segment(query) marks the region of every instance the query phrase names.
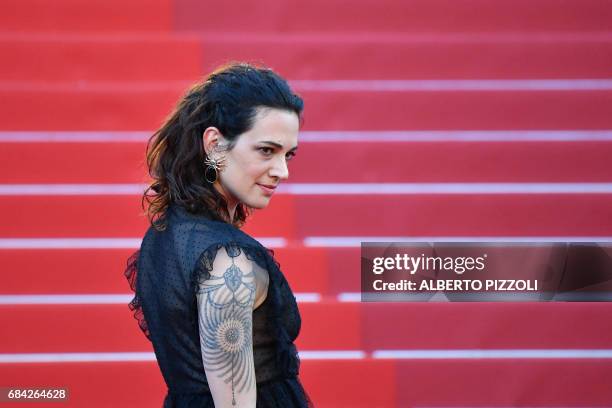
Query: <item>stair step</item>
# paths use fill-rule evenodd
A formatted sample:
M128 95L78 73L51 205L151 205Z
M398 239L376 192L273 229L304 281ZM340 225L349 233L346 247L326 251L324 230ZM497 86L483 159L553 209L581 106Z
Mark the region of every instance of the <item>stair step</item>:
M353 2L316 0L297 8L291 3L284 3L273 0L264 1L255 5L247 1L237 1L230 4L204 4L195 0L178 0L175 21L178 29L206 32L228 31L228 26L223 22L232 21L232 27L247 27L251 31L285 32L306 31L348 32L367 30L381 32L397 31L408 32L444 32L467 31L473 32L556 31L595 31L608 30L612 15L612 7L609 2L593 0L582 1L574 0L561 2L550 0L521 0L509 2L492 2L485 0L421 0L399 1L390 0L378 1L369 0ZM215 20L203 24L200 16L208 12L216 16Z
M211 33L248 30L252 32L296 32L309 31L342 32L368 31L381 32L479 32L608 31L612 12L609 2L599 0L572 0L561 3L553 0L517 0L510 2L490 2L486 0L414 0L399 2L391 0L379 1L368 0L348 3L341 0L330 1L318 0L296 7L292 4L269 0L254 5L247 1L236 1L229 4L204 4L195 0L179 0L175 2L166 0L122 2L118 0L90 0L86 4L73 0L60 0L50 3L43 0L12 0L2 2L0 24L6 31L69 32L124 32L181 30ZM201 20L203 15L214 15L214 19Z
M611 360L488 360L406 360L402 361L367 359L356 360L301 360L300 377L305 389L317 407L328 408L343 406L349 407L440 406L516 406L520 394L520 404L528 406L598 406L609 402L609 387L607 379L612 373ZM167 390L157 364L151 361L139 362L49 363L0 364L0 381L21 387L67 387L71 398L61 406L74 407L141 407L160 406ZM20 402L20 406L39 406Z
M108 80L141 81L198 79L202 74L202 47L200 41L192 37L148 36L127 37L121 36L92 36L85 40L78 36L61 37L57 39L52 35L0 36L0 52L13 63L0 68L0 79L7 81L75 81Z
M593 303L579 302L519 303L478 303L474 302L458 303L413 302L399 303L347 303L325 300L320 302L299 304L302 321L301 331L296 343L299 350L364 350L370 352L377 350L462 350L481 349L485 350L612 349L612 325L608 318L612 307L609 302ZM0 305L0 322L6 327L11 327L12 336L0 339L0 353L149 352L152 346L140 330L127 304L84 305ZM563 317L559 319L550 319L553 315Z
M5 0L0 3L0 26L4 32L69 32L73 31L82 32L128 32L151 31L168 31L172 29L173 21L173 0L133 0L126 2L115 0L90 0L85 3L78 0L62 0L50 2L45 0Z
M131 249L8 249L0 250L0 263L5 271L0 295L68 295L91 294L127 294L130 290L127 281L123 275L127 259L137 248ZM334 294L344 291L356 291L359 287L359 277L357 273L360 261L358 248L321 248L290 247L274 249L274 255L290 284L293 291L297 293L318 293L324 295ZM333 278L338 286L330 289L330 282ZM341 274L341 278L334 279L333 274ZM336 269L340 263L344 264L344 268Z
M317 407L327 408L338 407L338 401L342 401L342 406L361 407L453 406L482 405L509 406L516 405L520 394L520 404L535 406L599 406L609 402L610 394L607 379L612 368L609 361L574 360L568 361L537 360L516 362L509 360L436 360L396 361L365 359L361 360L301 360L300 377L305 389ZM0 377L10 379L18 387L62 386L69 388L70 400L62 405L70 407L142 407L161 406L167 388L155 362L128 362L0 364Z
M612 371L609 360L586 361L582 360L531 360L527 361L505 360L477 360L442 360L398 361L395 366L397 382L397 404L388 406L427 406L448 407L471 406L515 406L519 405L532 406L593 406L607 403L611 398L606 378Z
M274 198L266 211L255 213L244 229L252 235L259 237L284 237L288 239L327 236L388 236L392 237L481 236L610 236L612 229L612 194L470 194L342 195L279 195ZM149 221L140 213L140 196L0 196L0 221L3 226L3 238L105 238L130 238L143 236Z
M152 351L151 343L144 336L126 302L125 304L89 305L0 305L0 321L4 324L10 325L13 336L0 338L0 353L32 353L143 352ZM297 344L300 350L359 350L361 340L358 305L351 303L300 303L303 331L298 339ZM342 322L342 330L338 331L338 322ZM15 342L15 337L21 341Z
M612 155L612 141L583 141L561 142L542 141L486 142L379 142L374 132L369 139L358 143L340 142L300 142L299 154L290 164L290 183L363 183L446 182L612 182L612 174L609 170L609 159ZM148 181L145 159L146 143L96 142L68 143L46 143L42 142L20 143L0 142L0 183L9 184L49 183L64 184L77 184L144 183ZM312 166L315 162L325 163L325 166Z
M476 129L499 130L541 130L574 129L591 130L612 128L612 117L609 113L612 106L612 90L536 91L466 91L456 90L434 91L337 91L306 90L301 92L306 105L304 130L437 130ZM1 130L143 130L158 126L168 114L183 92L185 85L172 83L158 83L147 85L123 84L119 83L76 86L70 85L42 85L18 83L0 86L0 98L13 101L0 112ZM36 120L32 119L32 112L36 112Z
M533 79L609 78L611 74L612 35L550 35L546 37L525 34L512 36L491 34L472 35L423 35L407 34L379 35L369 33L351 36L334 34L266 35L256 34L227 36L219 34L202 37L193 35L78 35L20 34L0 35L0 53L12 63L0 67L0 78L5 81L155 81L180 80L195 81L224 62L231 60L261 61L291 80L384 79Z

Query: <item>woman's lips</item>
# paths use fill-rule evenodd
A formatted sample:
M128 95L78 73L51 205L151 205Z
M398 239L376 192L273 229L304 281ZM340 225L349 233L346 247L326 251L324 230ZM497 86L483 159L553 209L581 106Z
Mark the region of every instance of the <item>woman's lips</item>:
M276 187L276 186L267 185L263 185L258 183L256 184L261 188L265 195L271 196L275 191Z

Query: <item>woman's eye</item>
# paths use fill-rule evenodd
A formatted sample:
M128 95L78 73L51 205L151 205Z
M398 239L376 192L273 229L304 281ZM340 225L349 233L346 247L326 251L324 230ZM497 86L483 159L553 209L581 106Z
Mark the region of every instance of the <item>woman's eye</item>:
M266 156L268 156L272 154L273 153L273 149L269 147L260 147L258 150L264 154Z
M294 152L290 152L286 154L286 160L288 161L294 158L296 154Z

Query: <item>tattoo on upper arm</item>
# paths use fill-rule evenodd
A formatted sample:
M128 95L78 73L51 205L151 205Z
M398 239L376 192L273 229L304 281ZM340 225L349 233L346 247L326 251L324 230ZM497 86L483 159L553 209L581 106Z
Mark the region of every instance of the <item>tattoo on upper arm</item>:
M255 384L254 372L251 368L252 364L252 306L254 301L256 289L254 271L245 274L234 262L234 258L230 256L231 264L221 276L213 275L199 285L198 296L200 304L199 325L205 329L199 331L202 345L203 361L207 371L214 372L227 383L231 382L232 392L232 405L236 405L235 392L249 391Z

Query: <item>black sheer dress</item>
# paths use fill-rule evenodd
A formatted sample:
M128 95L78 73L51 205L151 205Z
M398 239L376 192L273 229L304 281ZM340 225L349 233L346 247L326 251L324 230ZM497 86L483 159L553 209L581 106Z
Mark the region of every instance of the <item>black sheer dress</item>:
M268 292L264 302L253 311L253 354L257 387L257 407L291 408L292 407L313 407L298 378L299 360L294 342L300 331L301 319L294 295L271 252L250 236L231 225L204 215L195 215L176 205L171 205L166 214L166 229L160 232L150 227L144 237L140 249L129 258L125 274L136 295L130 305L143 332L152 343L160 370L169 390L163 404L163 408L214 407L213 399L207 382L201 354L196 293L199 282L207 278L217 252L223 247L232 258L243 253L252 261L268 271L269 279Z

